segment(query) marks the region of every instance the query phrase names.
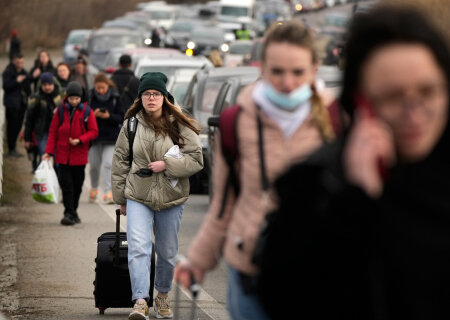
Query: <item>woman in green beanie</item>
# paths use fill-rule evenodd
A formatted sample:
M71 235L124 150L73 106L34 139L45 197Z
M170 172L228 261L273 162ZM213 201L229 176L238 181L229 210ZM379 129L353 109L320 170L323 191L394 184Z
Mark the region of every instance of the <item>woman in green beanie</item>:
M152 245L152 229L155 237L155 250L157 255L155 287L158 293L153 304L157 318L173 318L168 296L171 286L178 248L178 236L184 204L189 194L189 177L202 169L203 165L202 149L199 138L200 128L198 123L184 114L174 103L173 97L166 89L167 76L158 72L148 72L141 77L138 92L138 97L125 115L125 119L115 146L112 168L112 187L114 202L120 205L121 213L127 216L128 261L132 290L132 299L135 304L128 319L148 319L148 305L150 282L150 269ZM134 116L138 122L132 150L132 158L131 167L129 162L130 156L128 133L128 120Z

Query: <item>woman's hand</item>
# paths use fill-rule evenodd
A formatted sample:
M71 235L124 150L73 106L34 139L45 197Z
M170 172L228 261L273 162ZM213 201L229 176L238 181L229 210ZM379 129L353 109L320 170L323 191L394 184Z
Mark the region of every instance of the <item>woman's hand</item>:
M52 157L53 156L47 153L44 153L42 156L42 160L51 160Z
M174 273L174 278L175 282L180 284L187 289L189 289L191 285L191 277L193 276L197 283L201 283L204 279L205 271L199 268L195 267L185 258L181 258L178 262L175 268Z
M73 139L70 137L69 138L69 143L74 146L78 145L79 143L80 145L80 139L77 138Z
M355 114L355 123L344 150L343 158L345 174L350 183L363 189L370 197L375 198L380 197L383 191L383 178L380 171L380 160L383 166L390 167L395 163L395 148L392 133L388 126L376 118L372 118L367 114L358 110Z
M126 216L127 212L126 211L126 205L120 205L120 213L125 216Z
M158 173L164 171L166 169L166 165L164 161L156 161L148 164L148 168L152 170L154 173Z

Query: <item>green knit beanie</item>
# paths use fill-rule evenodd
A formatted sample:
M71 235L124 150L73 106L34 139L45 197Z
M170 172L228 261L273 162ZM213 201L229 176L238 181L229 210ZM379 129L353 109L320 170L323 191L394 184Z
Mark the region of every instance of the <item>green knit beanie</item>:
M142 93L150 89L159 91L162 94L166 97L168 97L168 92L166 88L167 78L163 73L159 72L148 72L144 74L143 74L140 79L140 84L138 90L138 96L141 97Z

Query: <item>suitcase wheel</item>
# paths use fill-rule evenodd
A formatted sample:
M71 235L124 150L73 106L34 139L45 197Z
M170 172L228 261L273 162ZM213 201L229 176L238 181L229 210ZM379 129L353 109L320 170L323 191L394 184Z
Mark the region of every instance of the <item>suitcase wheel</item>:
M100 315L104 315L105 311L105 308L99 307L99 313Z

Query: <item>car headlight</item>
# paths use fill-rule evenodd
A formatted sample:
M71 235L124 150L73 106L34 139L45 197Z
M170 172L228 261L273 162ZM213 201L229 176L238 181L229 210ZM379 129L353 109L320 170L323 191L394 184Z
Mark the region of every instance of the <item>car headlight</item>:
M202 147L202 149L207 149L209 144L208 134L200 134L199 137Z
M224 52L228 52L230 48L228 44L224 43L220 46L221 51Z
M144 41L144 44L148 46L151 45L152 41L150 38L146 38Z
M195 42L191 41L190 40L187 44L187 48L193 50L196 46Z

